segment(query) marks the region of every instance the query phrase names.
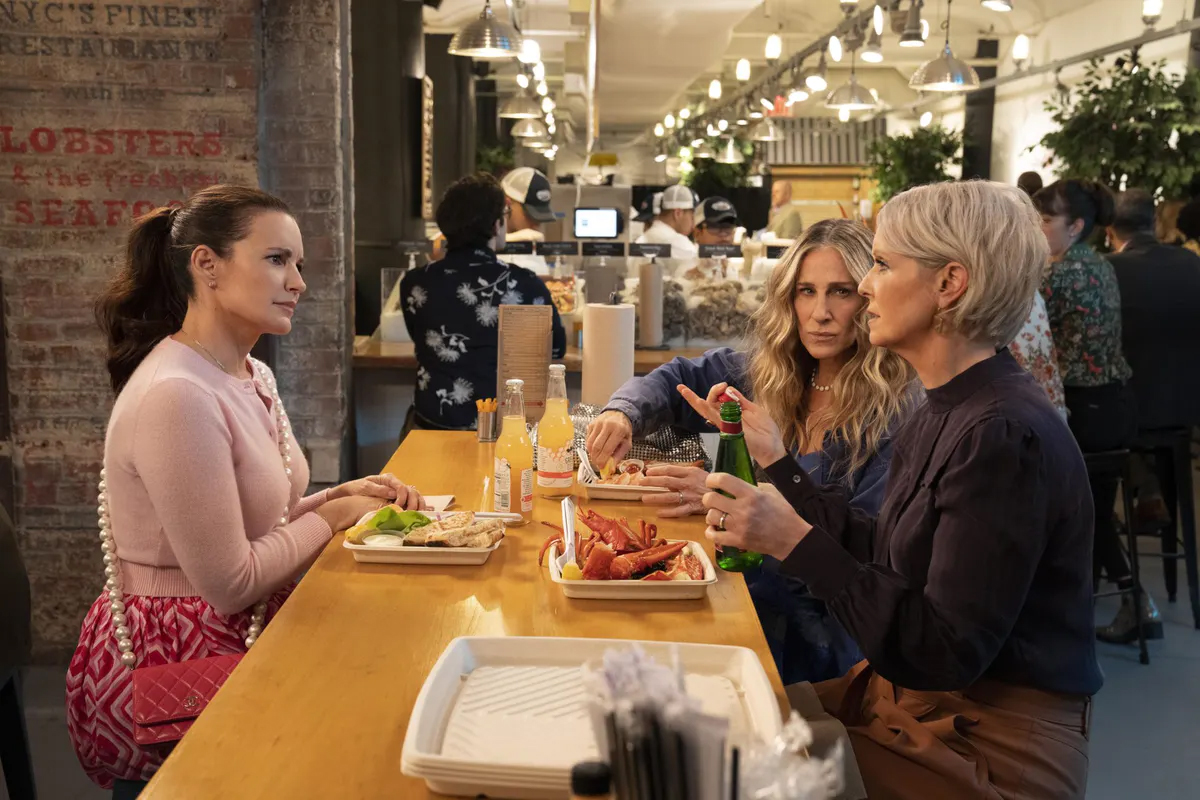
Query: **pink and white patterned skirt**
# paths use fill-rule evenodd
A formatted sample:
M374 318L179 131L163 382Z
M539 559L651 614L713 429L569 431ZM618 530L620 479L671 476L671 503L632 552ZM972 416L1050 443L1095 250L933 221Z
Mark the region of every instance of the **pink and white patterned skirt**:
M107 593L102 593L91 607L82 624L79 643L68 668L66 688L68 730L79 761L90 778L103 788L111 788L115 780L149 780L161 765L170 748L143 748L135 742L132 719L132 671L120 663ZM126 616L139 668L246 651L244 640L250 624L250 609L232 616L221 615L199 597L163 597L125 596ZM293 590L294 583L274 594L268 601L267 624Z

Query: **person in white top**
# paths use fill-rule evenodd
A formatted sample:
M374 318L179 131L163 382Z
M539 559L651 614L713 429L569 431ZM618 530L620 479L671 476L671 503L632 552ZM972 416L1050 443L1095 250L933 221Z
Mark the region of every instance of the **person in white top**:
M521 167L508 172L501 182L509 209L508 230L505 242L545 241L545 236L541 229L542 224L556 221L557 217L551 209L551 185L546 175L531 167ZM549 268L544 258L536 254L527 255L501 254L501 260L532 270L537 275L549 275Z
M671 244L671 259L695 259L699 253L697 247L688 237L694 229L694 210L697 204L697 198L690 188L680 185L673 185L663 190L661 202L661 211L654 221L635 242L639 244Z

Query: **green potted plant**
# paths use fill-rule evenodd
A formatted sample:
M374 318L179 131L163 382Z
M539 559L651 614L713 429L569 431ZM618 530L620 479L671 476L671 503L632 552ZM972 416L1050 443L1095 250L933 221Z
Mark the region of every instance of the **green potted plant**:
M924 184L954 180L949 171L951 166L962 164L963 133L935 125L923 128L916 128L909 132L877 138L868 147L868 175L876 183L872 194L874 201L882 203L910 188Z
M515 168L515 155L513 146L506 147L499 145L487 145L481 144L477 147L476 158L477 170L498 176Z
M743 154L744 162L736 164L719 163L713 158L699 158L692 161L693 169L682 176L682 182L689 186L703 198L716 195L727 197L731 194L731 190L747 186L751 171L754 153L754 146L752 142L734 138L735 146ZM717 138L709 141L709 145L713 152L720 152L724 145L724 139Z
M1200 163L1196 155L1200 150L1200 73L1193 69L1179 75L1163 70L1164 62L1138 65L1135 58L1127 58L1108 68L1095 59L1088 64L1084 79L1068 92L1064 91L1044 105L1059 129L1045 135L1039 143L1052 153L1047 163L1059 176L1097 180L1116 190L1138 187L1154 192L1167 200L1185 197L1192 178L1200 173Z

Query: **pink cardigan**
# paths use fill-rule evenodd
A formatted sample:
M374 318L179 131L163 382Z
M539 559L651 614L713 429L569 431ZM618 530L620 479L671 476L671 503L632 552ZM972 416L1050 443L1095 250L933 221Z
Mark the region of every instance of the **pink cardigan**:
M290 582L307 567L333 535L328 524L313 511L326 500L324 492L300 499L309 479L309 468L297 444L293 443L290 482L285 475L274 420L270 387L228 375L190 348L167 337L143 360L117 398L109 424L104 451L111 521L124 591L128 594L161 597L200 596L223 615L241 611ZM286 504L290 511L287 525L279 524Z

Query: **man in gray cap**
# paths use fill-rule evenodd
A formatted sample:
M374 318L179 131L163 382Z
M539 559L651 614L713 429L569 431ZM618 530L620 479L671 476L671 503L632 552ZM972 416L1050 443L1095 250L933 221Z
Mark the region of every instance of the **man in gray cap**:
M556 222L557 218L551 208L551 186L547 176L532 167L521 167L508 172L501 182L509 212L506 242L542 242L546 238L541 229L542 223ZM531 270L540 275L549 273L545 259L539 255L504 255L503 260Z
M698 253L697 247L688 237L694 229L694 210L697 204L697 198L690 188L681 185L673 185L663 190L661 202L661 210L654 222L636 241L640 244L671 244L671 259L694 259Z

